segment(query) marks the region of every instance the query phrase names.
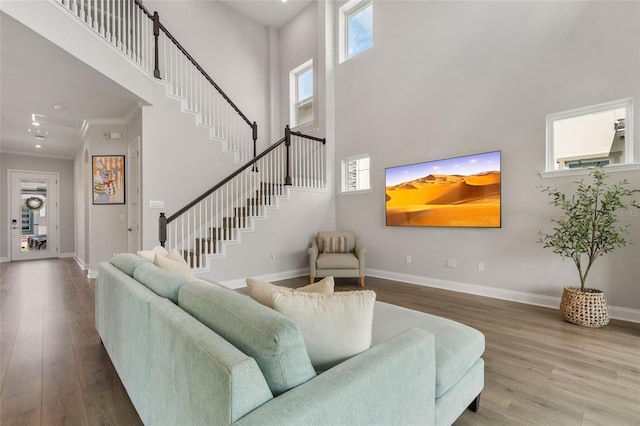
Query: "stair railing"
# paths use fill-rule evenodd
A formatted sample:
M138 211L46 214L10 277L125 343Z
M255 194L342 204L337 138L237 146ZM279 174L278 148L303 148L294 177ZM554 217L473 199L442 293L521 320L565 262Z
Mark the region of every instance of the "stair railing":
M275 205L278 197L285 195L286 186L311 189L326 189L326 140L291 131L287 125L285 129L285 136L216 185L170 216L161 213L159 220L159 242L169 250L176 249L184 256L191 268L204 268L204 256L221 253L222 243L238 239L238 233L243 229L250 227L252 218L264 216L266 208Z
M257 135L257 122L251 122L220 87L204 70L161 22L157 12L151 13L141 4L140 0L50 0L63 6L119 50L150 75L167 82L171 95L182 99L184 109L196 114L199 124L209 128L211 138L223 141L225 150L235 152L239 161L245 162L256 155ZM165 77L161 76L161 66Z

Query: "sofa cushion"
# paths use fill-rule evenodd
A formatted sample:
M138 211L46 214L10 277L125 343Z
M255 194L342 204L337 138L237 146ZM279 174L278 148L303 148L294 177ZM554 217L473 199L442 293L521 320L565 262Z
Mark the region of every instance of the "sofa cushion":
M249 297L264 305L273 308L273 302L272 298L273 292L277 290L288 291L296 291L317 293L326 294L334 292L334 277L326 277L321 280L312 284L294 289L275 285L268 282L259 280L252 278L247 278L246 282L249 292Z
M177 304L178 302L178 291L187 281L186 277L165 271L150 263L143 260L144 263L138 266L135 270L133 276L135 279L160 296L168 299Z
M272 392L277 395L303 383L315 376L315 372L307 354L300 328L290 319L242 294L197 282L191 282L181 287L179 295L179 306L249 356L256 360Z
M371 346L373 311L376 294L370 290L325 294L277 291L273 293L274 308L297 323L301 328L308 354L314 367L318 370L326 370L354 355L366 350Z
M142 258L131 253L120 253L112 257L109 262L123 272L130 276L133 276L134 270L140 265L148 262Z
M323 253L318 256L316 261L316 265L318 269L359 269L359 262L357 257L352 253L337 254L335 253Z
M372 345L376 345L401 332L410 328L421 328L434 334L436 358L436 399L446 393L476 363L483 353L485 348L485 338L481 332L463 324L444 318L377 301L374 310Z

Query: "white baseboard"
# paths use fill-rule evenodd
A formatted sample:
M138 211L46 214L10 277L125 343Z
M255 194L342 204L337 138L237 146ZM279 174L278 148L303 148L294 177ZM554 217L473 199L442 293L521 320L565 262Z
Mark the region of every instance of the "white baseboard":
M87 265L84 262L84 261L76 257L74 257L74 259L78 265L83 271L88 269Z
M58 256L58 258L73 258L75 257L75 253L59 253Z
M0 257L0 263L7 263L11 261L9 257Z
M87 278L92 279L94 279L98 277L98 272L99 271L95 270L88 269L87 276Z
M308 275L308 269L299 269L297 270L293 270L268 274L259 276L255 276L251 277L256 279L269 282L293 278L301 276ZM246 281L245 277L240 279L230 280L218 282L218 283L230 288L235 289L239 288L246 287Z
M551 308L558 309L560 305L560 297L556 297L522 292L478 285L405 274L372 269L366 269L366 275L381 278L398 281L430 287L499 299ZM609 318L622 320L631 322L640 323L640 310L609 305Z

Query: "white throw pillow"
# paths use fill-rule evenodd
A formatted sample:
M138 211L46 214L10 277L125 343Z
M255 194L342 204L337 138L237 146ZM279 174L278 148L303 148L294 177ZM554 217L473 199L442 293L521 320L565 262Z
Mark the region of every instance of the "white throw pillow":
M137 255L154 264L156 256L166 256L170 253L163 247L158 245L150 250L142 250L137 252Z
M192 275L188 264L176 249L174 249L166 256L156 254L154 264L160 268L168 272L174 273L187 276Z
M263 305L273 308L273 301L272 296L274 291L278 290L287 291L294 291L294 289L275 285L271 283L252 278L247 278L246 283L249 290L249 296ZM295 291L308 292L326 294L333 293L334 289L334 278L330 276L331 277L326 277L316 283L295 289Z
M300 327L308 354L315 369L321 371L328 369L346 359L366 350L371 346L373 313L376 296L375 292L368 290L325 294L294 292L289 292L277 290L273 294L273 301L274 309L296 322Z

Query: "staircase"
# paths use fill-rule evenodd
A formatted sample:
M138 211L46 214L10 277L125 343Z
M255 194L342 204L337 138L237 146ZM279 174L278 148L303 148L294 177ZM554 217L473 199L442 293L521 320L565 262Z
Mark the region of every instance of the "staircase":
M180 251L192 269L204 271L209 268L208 259L224 256L226 245L240 243L242 231L254 230L255 220L266 219L267 210L278 206L278 200L289 195L289 187L326 190L326 165L325 140L285 129L283 138L258 155L256 151L257 123L250 121L187 51L162 24L157 12L151 13L137 0L49 0L82 22L129 58L131 62L165 85L167 97L180 101L183 112L195 115L196 126L208 128L210 139L223 143L223 151L234 153L235 161L244 164L236 171L172 215L159 214L159 239L162 245Z
M231 175L168 218L161 214L159 224L160 243L170 250L176 248L182 253L192 269L208 269L208 264L205 259L224 255L226 245L239 243L242 231L253 230L255 220L266 219L267 209L277 208L279 198L288 197L290 187L310 189L325 189L326 175L325 140L291 131L286 126L285 137L244 165Z

